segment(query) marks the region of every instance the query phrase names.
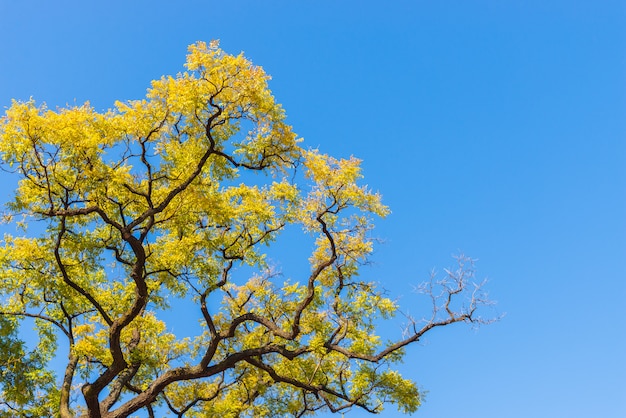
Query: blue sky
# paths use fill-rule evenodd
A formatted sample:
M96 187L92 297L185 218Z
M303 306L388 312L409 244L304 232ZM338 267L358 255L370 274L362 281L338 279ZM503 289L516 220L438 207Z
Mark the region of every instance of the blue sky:
M435 332L422 344L409 349L401 372L415 379L429 394L416 417L551 418L626 417L626 43L626 4L621 1L388 1L237 1L161 1L105 2L0 0L0 106L9 106L11 98L45 101L50 107L89 100L96 109L110 108L115 100L141 99L151 79L181 71L188 43L219 38L225 51L242 52L272 75L271 89L306 144L336 156L363 158L367 184L380 191L394 213L378 225L377 234L386 242L377 248L373 265L362 274L378 281L409 310L419 302L412 289L431 272L452 264L451 255L461 251L477 259L478 275L489 279L490 294L498 303L495 314L507 313L501 322L475 330L460 326ZM400 332L400 320L385 329ZM381 416L399 416L392 406ZM346 418L367 416L352 410Z

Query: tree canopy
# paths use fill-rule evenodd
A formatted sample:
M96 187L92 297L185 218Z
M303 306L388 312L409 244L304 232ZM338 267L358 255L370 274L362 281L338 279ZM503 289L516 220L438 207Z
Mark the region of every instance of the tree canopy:
M372 221L389 213L380 196L362 183L359 159L338 159L302 146L268 88L269 75L242 56L225 54L215 42L190 45L185 72L153 81L145 99L118 103L110 110L100 113L87 104L51 110L32 101L14 101L0 122L0 158L5 171L20 178L3 220L17 226L15 235L5 235L0 250L0 416L122 417L141 413L153 416L165 413L181 417L302 416L357 407L376 413L391 402L402 412L416 412L422 397L415 383L402 377L393 366L402 359L404 347L418 340L431 329L459 322L481 322L475 309L487 301L480 284L474 284L471 259L459 258L459 267L438 280L435 276L423 287L433 306L425 320L409 318L406 332L394 341L382 341L376 326L396 313L399 306L374 283L357 274L373 250ZM301 276L284 277L272 251L294 236L294 231L312 244ZM39 341L35 347L25 343L19 330L34 323ZM182 336L175 330L180 322L197 323L198 333ZM181 305L197 316L180 318Z

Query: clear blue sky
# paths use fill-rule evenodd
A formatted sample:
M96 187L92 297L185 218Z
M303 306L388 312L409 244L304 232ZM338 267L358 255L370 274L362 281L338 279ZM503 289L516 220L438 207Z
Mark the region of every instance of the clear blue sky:
M354 155L363 159L368 184L381 192L394 214L380 223L376 234L387 241L375 253L375 264L362 274L383 283L408 311L417 302L412 290L434 267L445 268L459 250L478 259L478 276L490 278L489 290L504 320L476 331L460 326L433 333L424 344L410 348L401 370L430 392L416 417L437 418L476 417L487 418L622 418L626 416L626 4L622 0L558 1L327 1L20 1L0 0L0 106L9 106L11 98L45 100L50 107L88 100L98 109L109 108L114 101L141 98L151 79L181 71L188 43L219 38L223 48L232 54L241 51L273 76L272 89L286 110L290 122L308 145L338 156ZM382 416L399 416L392 406ZM354 410L346 418L366 416Z

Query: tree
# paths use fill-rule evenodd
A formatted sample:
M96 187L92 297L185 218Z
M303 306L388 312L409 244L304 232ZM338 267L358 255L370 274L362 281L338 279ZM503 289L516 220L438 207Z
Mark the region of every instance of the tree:
M432 279L427 289L433 303L432 315L424 323L410 318L406 334L397 341L382 343L375 325L397 312L396 303L357 273L372 251L373 217L389 214L378 195L361 184L358 159L337 159L302 147L267 87L269 76L242 56L227 55L215 44L192 44L184 73L154 81L144 100L115 104L115 109L100 114L88 104L54 110L29 102L13 102L0 122L0 157L6 170L19 176L19 184L4 219L23 230L14 236L5 235L0 253L1 416L124 417L140 411L151 416L166 410L176 416L306 416L321 410L341 411L356 406L375 413L390 402L406 413L417 410L421 397L415 383L401 377L392 366L402 358L403 348L434 328L460 322L480 322L475 309L486 301L479 285L473 285L471 260L460 258L460 268L439 281ZM280 243L282 234L300 229L312 242L306 275L290 279L280 276L269 254ZM195 304L197 317L184 319L185 323L199 321L199 333L181 338L172 327L181 304ZM34 321L40 344L32 351L20 338L19 327ZM60 376L47 369L50 360L68 357ZM59 341L67 353L56 353Z

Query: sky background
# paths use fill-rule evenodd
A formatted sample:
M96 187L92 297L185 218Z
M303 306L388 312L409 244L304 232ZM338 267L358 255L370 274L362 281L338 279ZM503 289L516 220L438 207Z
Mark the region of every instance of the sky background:
M286 110L289 122L308 145L338 157L361 157L367 184L381 192L393 215L378 223L376 235L384 239L363 276L380 282L405 310L416 309L419 298L411 290L432 271L452 265L451 255L461 252L477 259L478 278L489 278L488 290L498 306L484 315L506 314L500 322L475 330L463 325L435 331L423 342L408 349L401 370L429 393L415 417L550 418L625 417L626 413L626 5L622 0L568 1L325 1L28 1L0 0L0 106L7 107L12 98L26 100L31 97L52 107L88 101L98 110L110 108L115 100L141 99L152 79L182 71L188 43L218 39L228 53L243 53L273 76L270 87ZM385 326L386 332L400 334L402 319ZM10 180L4 178L0 190L5 197L11 195ZM399 415L392 405L380 416L393 418ZM368 416L355 409L345 414L347 418Z

